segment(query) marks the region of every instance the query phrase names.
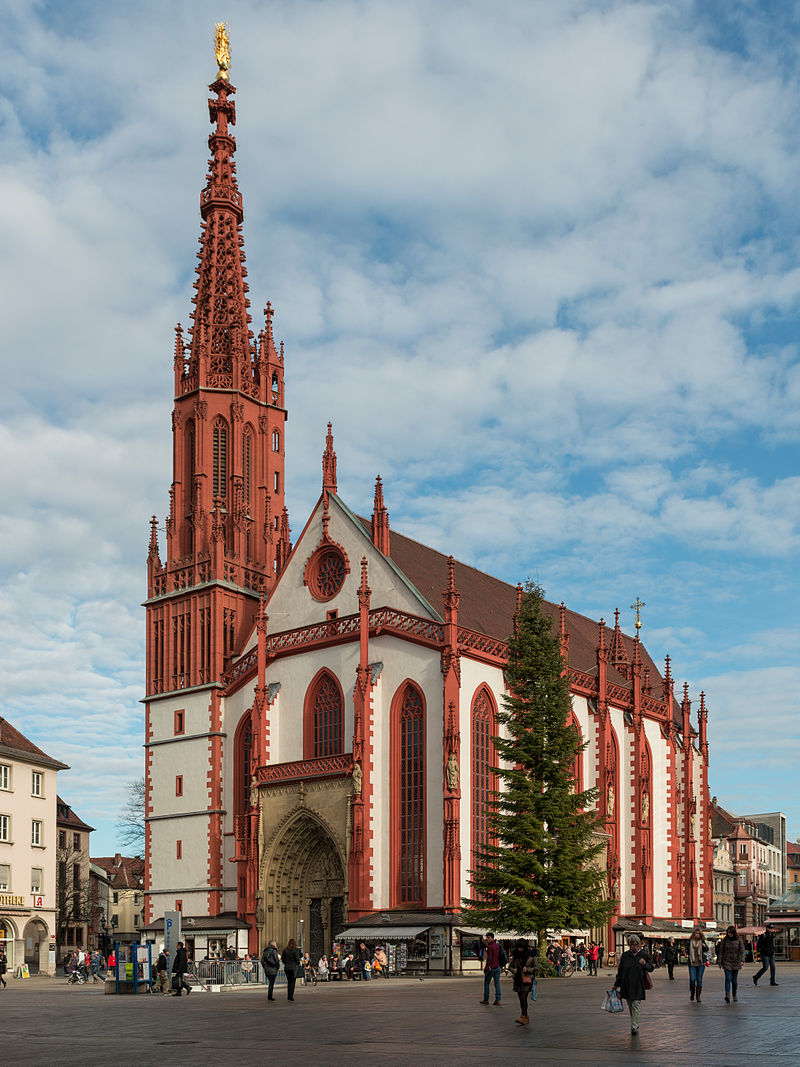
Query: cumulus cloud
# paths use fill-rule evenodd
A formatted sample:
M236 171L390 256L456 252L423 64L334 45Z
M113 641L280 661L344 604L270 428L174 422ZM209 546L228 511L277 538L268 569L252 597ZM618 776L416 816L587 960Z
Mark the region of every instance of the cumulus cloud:
M382 473L395 526L511 580L537 573L553 597L594 615L646 600L646 632L656 658L671 650L683 677L703 679L715 706L762 685L782 708L780 686L792 684L789 644L752 636L779 630L797 601L798 507L800 235L797 224L796 26L753 5L731 5L711 19L691 3L508 2L276 2L266 7L233 0L225 14L232 27L239 166L254 321L271 298L287 353L287 498L298 531L320 487L319 458L327 419L334 421L342 493L357 511L369 511L374 474ZM206 0L162 6L138 4L11 5L0 51L9 91L0 105L0 284L6 297L0 350L2 613L4 714L76 771L63 785L84 818L100 824L106 852L114 847L108 817L141 764L142 599L148 517L165 513L169 480L172 326L188 319L207 137L206 88L214 73L209 34L220 12ZM735 781L749 739L735 714L713 747L720 780Z

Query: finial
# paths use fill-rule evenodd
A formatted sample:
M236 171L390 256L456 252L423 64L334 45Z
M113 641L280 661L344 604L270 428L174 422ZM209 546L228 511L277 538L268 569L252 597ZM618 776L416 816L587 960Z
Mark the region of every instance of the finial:
M562 600L559 607L560 621L560 632L563 637L566 633L566 618L565 620L566 612L565 604Z
M269 341L273 341L273 331L272 322L274 311L270 301L268 301L264 310L264 314L266 319L266 334Z
M390 541L388 512L384 503L381 477L377 476L376 480L371 524L373 544L385 555L390 555Z
M700 696L700 702L699 709L698 713L700 717L707 715L707 709L705 703L705 697L706 695L704 691L701 691Z
M641 629L642 623L640 615L640 609L647 605L641 601L638 595L631 607L636 613L634 626L637 632Z
M158 557L157 523L157 518L154 514L151 519L151 529L149 545L148 557L154 559Z
M601 650L605 649L605 621L602 616L599 621L598 646Z
M448 592L454 592L455 590L454 568L455 562L454 558L451 554L448 558Z
M214 38L215 50L215 56L218 67L217 79L229 80L230 58L230 53L229 28L225 22L220 22L215 24Z
M665 657L665 677L667 680L671 680L671 667L670 669L671 659L668 653Z
M337 493L337 464L336 455L333 446L332 423L328 422L327 427L326 444L322 459L323 485L323 491Z
M523 589L522 583L518 581L516 588L516 611L518 615L520 611L522 603Z

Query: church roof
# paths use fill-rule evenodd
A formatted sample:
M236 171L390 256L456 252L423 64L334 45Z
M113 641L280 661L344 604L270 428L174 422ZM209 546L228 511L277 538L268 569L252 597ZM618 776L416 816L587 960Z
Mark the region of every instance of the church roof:
M458 621L461 626L505 642L512 633L517 594L515 586L456 560L454 572L455 585L460 594ZM440 605L448 580L448 556L399 533L391 529L390 558L430 605ZM565 624L570 638L569 649L569 665L587 674L596 674L599 622L566 608ZM660 699L662 693L662 676L645 647L640 642L640 656L643 667L649 669L650 686ZM609 662L607 675L610 682L628 688L631 682ZM634 639L622 632L621 643L628 661L632 662L634 654ZM557 627L559 623L559 606L546 600L543 605ZM611 647L614 635L613 627L605 625L605 646ZM369 531L370 521L359 517L359 522ZM679 717L679 706L673 701L674 713Z

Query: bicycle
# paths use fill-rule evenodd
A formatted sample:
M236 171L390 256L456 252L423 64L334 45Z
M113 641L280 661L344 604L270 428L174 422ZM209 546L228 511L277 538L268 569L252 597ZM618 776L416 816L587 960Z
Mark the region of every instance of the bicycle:
M559 977L568 977L572 976L574 969L573 962L566 960L558 964L557 971Z

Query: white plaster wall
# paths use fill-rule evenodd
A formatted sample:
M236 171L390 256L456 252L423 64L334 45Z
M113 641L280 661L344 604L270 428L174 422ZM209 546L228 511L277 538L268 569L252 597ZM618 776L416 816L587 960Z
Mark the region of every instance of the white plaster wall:
M657 916L669 916L668 890L669 882L669 864L668 843L669 831L666 799L668 786L666 761L667 743L662 736L659 723L645 718L644 723L645 735L649 743L652 755L651 766L651 802L650 806L652 858L653 900L653 913Z
M357 594L361 579L361 559L366 556L368 563L368 583L371 590L371 608L387 606L426 618L435 618L381 553L377 551L361 527L349 517L335 498L330 497L329 537L343 549L347 557L350 570L339 593L328 601L320 602L313 598L304 582L306 563L320 543L323 531L321 503L311 518L267 603L266 610L269 617L269 631L276 632L309 625L325 620L328 611L337 610L340 616L356 614L359 609ZM245 645L246 650L256 644L254 631Z
M423 693L426 710L426 894L428 907L440 907L443 897L442 714L442 689L441 660L437 651L384 635L370 643L370 662L384 662L379 701L375 700L375 796L373 822L374 830L373 846L375 867L377 872L375 908L388 907L389 899L390 850L389 845L390 793L390 713L392 700L401 684L408 679L412 680Z
M188 692L179 692L150 703L151 740L168 742L149 747L152 815L150 822L150 868L151 902L154 919L173 908L175 899L182 899L184 914L207 914L208 848L208 789L206 777L209 766L209 715L210 689ZM184 734L174 734L175 710L184 710ZM175 777L183 774L183 797L175 796ZM182 841L182 860L177 860L176 840ZM199 895L190 891L201 887L203 892Z
M505 691L503 674L500 669L463 656L461 662L461 681L459 719L461 738L461 793L460 826L461 862L460 897L469 897L471 893L469 882L469 872L472 862L471 820L472 816L472 744L471 713L472 701L477 690L482 684L486 684L494 697L498 710L502 710Z
M632 865L633 861L632 814L634 800L631 785L631 746L621 710L610 705L609 710L610 725L616 736L619 755L619 796L615 804L615 815L619 829L620 859L621 874L620 883L620 913L625 914L631 910L632 902Z

